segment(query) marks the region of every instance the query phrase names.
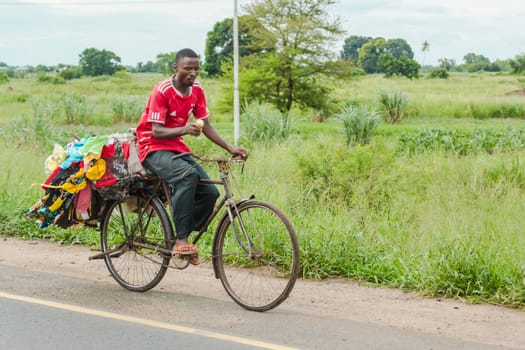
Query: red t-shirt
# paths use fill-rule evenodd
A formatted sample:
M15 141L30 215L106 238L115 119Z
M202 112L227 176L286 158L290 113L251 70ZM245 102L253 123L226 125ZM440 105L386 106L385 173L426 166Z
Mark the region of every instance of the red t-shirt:
M182 136L172 139L157 139L152 136L152 123L158 123L170 128L180 127L185 126L192 113L198 119L204 119L209 116L209 112L207 108L204 92L199 82L195 81L192 87L190 87L190 93L186 96L181 95L175 88L172 83L172 76L160 82L153 88L144 112L136 128L139 156L142 163L149 153L156 151L163 150L179 152L190 152L189 147L185 144Z

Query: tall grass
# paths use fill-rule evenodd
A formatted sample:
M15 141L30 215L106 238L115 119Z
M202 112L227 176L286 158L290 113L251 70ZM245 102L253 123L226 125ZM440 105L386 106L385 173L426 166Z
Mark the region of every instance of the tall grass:
M246 133L246 136L251 140L258 140L268 142L286 139L290 135L291 127L291 123L290 118L286 118L271 105L255 101L249 104L245 105L241 117L245 123L243 129Z
M485 106L481 109L502 110L503 106L516 106L521 109L525 104L525 100L520 96L505 95L508 93L525 87L525 83L520 76L503 74L474 74L452 73L448 79L419 79L412 81L408 79L396 77L390 78L385 78L379 75L368 76L355 79L350 82L339 82L334 93L334 97L342 101L353 100L357 103L380 107L379 103L376 98L382 91L403 91L408 97L411 103L407 107L407 114L411 117L435 118L452 117L471 118L476 116L466 112L470 105Z
M311 190L303 191L307 198L301 201L307 209L301 213L316 213L312 219L294 220L306 225L298 230L303 233L303 274L319 278L340 275L366 281L417 290L427 294L466 298L473 301L481 300L518 305L523 305L525 298L523 283L525 276L525 242L520 236L525 220L521 214L525 207L525 193L522 180L525 169L523 161L524 155L519 155L519 161L501 155L483 156L459 159L437 154L410 159L391 158L381 161L371 157L379 153L373 146L358 151L367 154L376 162L376 166L362 168L346 176L349 170L356 168L355 161L364 155L348 160L337 156L338 151L332 151L334 162L327 164L321 160L333 157L328 148L309 161L310 172L302 172L300 183ZM500 172L505 176L494 176Z
M70 94L64 94L61 99L62 110L64 118L63 122L67 124L87 124L94 108L88 104L85 97L80 95Z
M400 91L395 91L391 92L385 91L381 91L379 98L379 102L382 108L384 115L384 119L388 124L399 123L405 116L406 110L408 103L408 97L404 92Z
M364 145L370 143L376 129L379 124L381 117L373 108L366 106L355 106L351 105L342 108L341 112L337 116L343 123L345 131L347 145L356 143Z
M111 100L112 115L115 122L119 121L129 123L136 123L140 118L144 110L146 103L143 99L137 97L131 96L129 97L117 97Z

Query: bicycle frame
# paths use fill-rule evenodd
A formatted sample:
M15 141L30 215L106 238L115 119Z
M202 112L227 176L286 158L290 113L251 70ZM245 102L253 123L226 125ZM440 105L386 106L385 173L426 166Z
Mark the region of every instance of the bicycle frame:
M207 231L209 225L219 213L224 206L228 210L224 217L228 216L232 220L234 211L237 206L246 201L254 198L254 195L250 195L242 197L236 201L234 198L229 180L229 167L227 163L232 160L217 158L197 158L203 161L212 162L216 162L219 164L220 180L208 179L201 179L199 183L221 185L225 191L224 195L219 203L214 208L214 209L205 222L203 226L193 240L192 243L196 244L204 233ZM219 221L222 223L223 220Z
M253 194L242 197L236 200L234 198L231 185L229 179L229 162L242 162L242 160L235 160L228 158L205 158L196 156L196 158L203 162L216 162L219 167L220 179L203 179L199 180L200 183L207 184L219 185L223 187L225 192L219 203L215 205L213 210L206 220L204 224L192 241L195 245L207 231L209 226L225 206L226 211L220 221L214 234L213 252L212 259L216 258L215 246L216 248L215 239L218 229L226 219L233 221L233 217L238 216L237 206L256 197ZM172 207L170 186L164 180L157 178L140 177L138 180L152 187L152 192L144 206L147 207L152 198L156 196L164 200L168 207ZM157 250L161 253L171 257L171 251L158 247ZM93 255L89 260L100 259L110 252ZM240 227L247 241L251 242L250 238L246 235L244 227ZM132 237L134 245L141 246L142 244L136 241ZM236 231L235 234L241 244L239 233ZM144 216L139 212L139 220L143 220ZM129 238L129 234L126 228L125 236ZM121 204L119 204L119 210L122 211ZM141 226L139 221L135 226ZM143 245L144 248L150 248L146 245ZM141 210L143 206L139 206L139 210ZM130 231L135 232L135 228ZM218 276L216 271L214 272Z

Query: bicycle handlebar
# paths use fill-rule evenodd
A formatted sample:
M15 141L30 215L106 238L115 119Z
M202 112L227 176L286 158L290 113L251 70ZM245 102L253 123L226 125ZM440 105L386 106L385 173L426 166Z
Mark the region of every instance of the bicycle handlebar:
M238 163L242 163L246 161L247 160L239 157L205 157L193 154L194 153L187 153L187 154L192 156L197 159L203 162L227 162Z

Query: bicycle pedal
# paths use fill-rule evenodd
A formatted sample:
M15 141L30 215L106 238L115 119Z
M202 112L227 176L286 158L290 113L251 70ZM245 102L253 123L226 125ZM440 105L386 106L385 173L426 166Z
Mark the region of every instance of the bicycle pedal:
M188 267L190 263L189 259L189 255L174 254L171 260L174 267L178 269L184 269Z

